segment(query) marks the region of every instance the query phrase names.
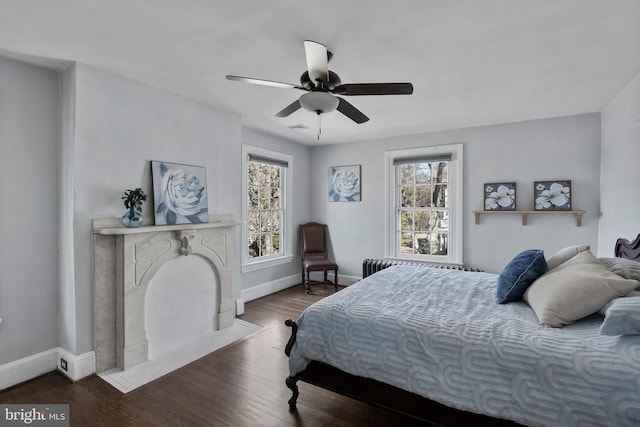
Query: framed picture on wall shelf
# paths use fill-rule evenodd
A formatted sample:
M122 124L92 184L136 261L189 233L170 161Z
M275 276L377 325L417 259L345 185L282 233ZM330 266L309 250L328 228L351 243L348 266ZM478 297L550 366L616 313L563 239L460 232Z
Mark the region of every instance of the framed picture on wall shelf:
M346 202L361 201L361 195L360 165L352 165L348 166L335 166L329 167L328 174L328 197L329 201L333 202L348 201Z
M552 181L534 181L534 209L539 211L558 210L571 210L571 180L556 180Z
M496 210L511 211L516 210L516 182L500 182L496 183L484 183L484 211L494 211Z
M198 223L208 223L208 203L206 189L206 171L205 167L158 161L152 161L152 176L154 196L155 225L164 225Z

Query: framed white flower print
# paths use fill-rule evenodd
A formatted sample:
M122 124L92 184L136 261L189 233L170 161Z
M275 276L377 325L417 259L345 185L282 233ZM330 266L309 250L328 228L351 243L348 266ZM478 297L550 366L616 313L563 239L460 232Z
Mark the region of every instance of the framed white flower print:
M350 166L339 166L329 167L329 172L328 195L329 201L361 201L360 176L360 165L352 165Z
M194 223L203 223L208 222L208 203L206 191L206 171L204 167L157 161L152 161L152 175L154 194L155 225L164 225Z
M534 210L571 210L571 180L556 180L554 181L538 181L534 182Z
M484 211L505 210L516 210L516 182L502 182L500 183L484 183Z

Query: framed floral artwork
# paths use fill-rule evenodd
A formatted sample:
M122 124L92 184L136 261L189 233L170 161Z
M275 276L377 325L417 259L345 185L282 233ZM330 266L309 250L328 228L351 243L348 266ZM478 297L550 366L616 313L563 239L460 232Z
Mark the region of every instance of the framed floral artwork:
M208 222L208 203L206 189L206 171L204 167L157 161L152 161L152 174L154 198L155 225L164 225Z
M360 176L360 165L352 165L350 166L339 166L329 167L329 172L328 195L329 201L361 201Z
M505 182L503 183L484 183L484 210L488 211L501 210L516 210L516 182Z
M556 180L554 181L538 181L534 182L534 210L571 210L571 180Z

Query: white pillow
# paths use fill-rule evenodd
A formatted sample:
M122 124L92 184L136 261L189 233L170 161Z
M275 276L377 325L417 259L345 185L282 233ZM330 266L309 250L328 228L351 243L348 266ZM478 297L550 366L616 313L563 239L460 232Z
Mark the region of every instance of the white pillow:
M622 335L636 335L640 334L640 297L636 296L630 296L623 298L615 298L605 311L605 318L601 326L600 331L600 335L611 335L615 336Z
M586 251L590 249L590 245L574 245L562 249L557 252L547 259L547 271L551 270L557 267L575 256L580 253Z
M640 283L635 280L624 279L609 271L591 252L587 250L576 255L534 281L524 294L524 299L532 308L536 314L541 324L554 327L570 324L586 316L596 312L613 298L626 295L636 288Z

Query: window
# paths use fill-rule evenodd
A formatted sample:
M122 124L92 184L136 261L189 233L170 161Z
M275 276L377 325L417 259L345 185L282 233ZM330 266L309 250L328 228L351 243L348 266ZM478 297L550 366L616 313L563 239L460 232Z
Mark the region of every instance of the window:
M291 183L292 157L288 155L250 146L243 146L243 219L245 224L243 228L243 242L247 243L243 250L243 262L242 271L245 272L288 262L292 260L291 243L291 212L289 198Z
M462 144L390 151L386 153L386 172L388 185L386 198L389 209L386 222L387 232L386 256L392 258L445 263L462 264Z

